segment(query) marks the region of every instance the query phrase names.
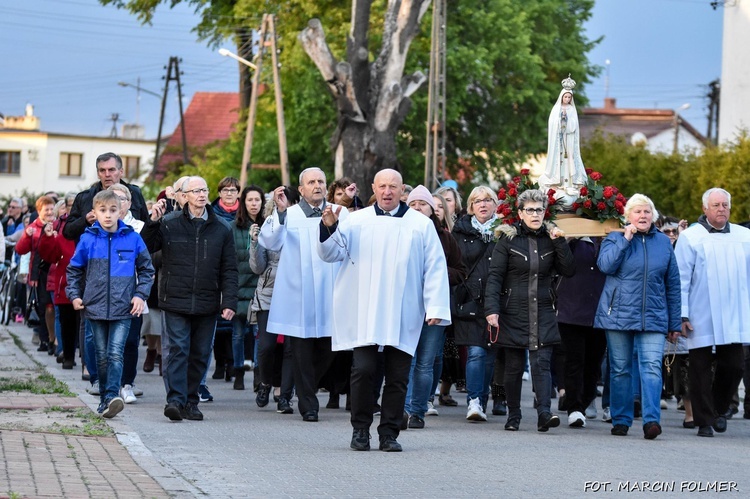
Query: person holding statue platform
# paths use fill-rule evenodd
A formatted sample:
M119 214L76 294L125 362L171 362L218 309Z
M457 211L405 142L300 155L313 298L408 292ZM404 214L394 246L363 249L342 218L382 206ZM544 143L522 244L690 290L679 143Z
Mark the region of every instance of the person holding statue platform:
M423 324L445 326L450 324L448 273L445 256L433 222L400 200L403 192L403 179L397 171L386 168L375 175L373 185L376 201L374 205L352 213L346 218L338 219L347 212L339 208L325 207L321 222L318 252L325 262L342 262L333 289L333 329L332 346L335 351L353 349L353 362L351 378L351 422L353 429L351 448L360 451L370 450L369 429L373 421L372 385L380 351L384 354L385 380L381 403L381 416L378 428L380 451L399 452L403 449L397 440L403 416L411 360L419 341Z

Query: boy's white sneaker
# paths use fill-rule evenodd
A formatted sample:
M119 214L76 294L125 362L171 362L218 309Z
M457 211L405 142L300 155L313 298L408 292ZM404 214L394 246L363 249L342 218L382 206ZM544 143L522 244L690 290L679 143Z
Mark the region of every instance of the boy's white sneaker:
M466 419L472 421L486 421L487 417L482 408L481 403L479 398L472 398L469 402L467 414Z
M101 415L105 418L113 418L117 414L122 411L124 407L124 403L123 399L119 397L115 397L108 402L107 407Z

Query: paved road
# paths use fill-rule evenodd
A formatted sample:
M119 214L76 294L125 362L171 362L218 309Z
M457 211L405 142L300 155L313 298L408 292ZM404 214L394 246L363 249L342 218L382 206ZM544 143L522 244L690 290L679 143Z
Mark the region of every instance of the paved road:
M136 381L146 394L112 421L120 439L135 458L167 491L177 497L394 497L470 497L502 494L511 497L576 497L586 492L585 486L615 491L620 487L636 488L636 493L645 486L666 488L705 487L714 482L746 497L750 491L750 451L750 422L739 415L729 422L728 432L706 440L681 427L683 412L677 412L673 401L663 415L664 434L654 441L643 440L639 421L626 438L610 436L610 424L590 420L586 429L571 429L564 425L545 434L536 431L530 383L525 383L523 398L524 420L518 433L503 431L505 417L491 417L487 423L466 423L465 407L441 408L439 417L428 417L426 429L404 431L398 439L404 447L404 453L355 452L348 449L351 432L347 411L322 409L319 423L304 423L298 415L279 415L272 404L261 410L255 405L253 390L233 391L231 383L210 380L209 386L216 401L200 405L206 419L202 422L170 422L163 416L164 388L159 374L139 373ZM52 357L39 353L36 357L94 408L97 399L85 393L86 382L80 380L80 370L62 371ZM31 348L31 331L18 325L12 329L21 336L27 348ZM325 406L327 394L321 394L321 407Z

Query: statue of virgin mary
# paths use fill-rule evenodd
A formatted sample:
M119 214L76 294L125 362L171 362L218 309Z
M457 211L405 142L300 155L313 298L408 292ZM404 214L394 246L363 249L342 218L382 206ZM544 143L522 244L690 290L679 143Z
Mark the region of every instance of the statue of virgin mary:
M573 97L573 89L577 83L569 76L561 82L563 87L550 114L548 124L548 143L545 173L540 177L538 182L540 186L546 189L550 188L561 189L569 196L578 196L580 187L586 185L587 177L580 153L580 134L578 117Z

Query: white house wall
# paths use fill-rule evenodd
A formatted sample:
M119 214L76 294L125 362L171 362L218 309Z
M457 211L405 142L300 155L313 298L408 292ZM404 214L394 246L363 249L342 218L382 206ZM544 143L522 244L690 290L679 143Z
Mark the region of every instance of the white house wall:
M750 49L750 0L737 0L724 3L722 56L721 93L718 143L724 143L735 139L739 131L743 129L750 129Z
M0 135L0 151L21 151L20 174L0 174L0 195L4 196L20 194L24 190L36 193L50 191L63 193L69 191L81 191L97 181L95 160L98 155L108 152L113 152L123 156L140 156L140 179L143 179L152 167L155 144L151 141L59 135L36 132L18 132L2 131ZM61 176L59 172L60 153L79 153L83 155L81 176ZM133 181L139 185L143 182Z

